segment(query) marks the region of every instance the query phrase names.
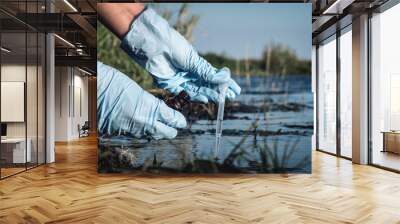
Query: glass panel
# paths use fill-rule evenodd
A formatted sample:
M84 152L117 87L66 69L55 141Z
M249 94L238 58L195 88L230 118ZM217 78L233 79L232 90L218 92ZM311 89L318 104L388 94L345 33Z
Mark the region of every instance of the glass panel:
M371 128L372 138L372 163L393 169L400 170L400 113L399 109L400 81L400 64L398 58L398 52L400 52L400 34L397 29L400 18L400 5L397 5L392 8L380 14L374 15L371 20L372 30L372 72L371 83L372 87L371 106L371 116L372 124Z
M318 51L318 87L319 91L318 98L318 149L332 153L336 153L336 36L333 36L324 43L319 46Z
M3 50L1 50L1 113L2 130L1 151L1 169L2 177L8 176L21 171L25 170L26 160L30 161L31 150L26 151L26 131L25 106L26 76L26 32L3 32L1 35L1 43ZM29 145L30 141L27 148L30 149Z
M340 38L340 105L341 137L340 136L341 142L341 155L347 157L352 158L352 38L351 25L348 29L344 30Z
M45 77L44 73L45 55L45 35L39 33L20 21L6 14L0 12L1 50L2 57L0 62L1 68L1 83L2 103L0 108L2 116L2 142L0 150L0 156L1 178L7 176L34 166L45 161L45 146L44 142L45 124ZM45 9L44 5L45 1L5 0L0 2L0 6L11 14L24 21L28 18L26 13L43 13Z

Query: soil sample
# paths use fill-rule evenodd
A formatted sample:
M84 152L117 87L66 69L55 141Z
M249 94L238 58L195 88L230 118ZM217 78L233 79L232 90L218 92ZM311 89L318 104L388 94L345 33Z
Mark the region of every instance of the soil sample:
M190 98L189 96L185 91L181 91L179 94L173 97L168 97L170 98L165 99L165 103L170 107L178 111L182 112L185 105L187 105L190 101L189 102Z

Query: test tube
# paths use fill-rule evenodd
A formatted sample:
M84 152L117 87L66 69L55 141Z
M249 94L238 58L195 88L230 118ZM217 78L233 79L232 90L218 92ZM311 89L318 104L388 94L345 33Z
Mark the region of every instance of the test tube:
M216 141L215 150L214 155L215 153L215 158L218 159L218 155L219 155L221 141L222 135L222 126L224 111L225 100L226 92L228 88L228 85L226 84L223 84L219 85L218 107L217 119L216 124Z

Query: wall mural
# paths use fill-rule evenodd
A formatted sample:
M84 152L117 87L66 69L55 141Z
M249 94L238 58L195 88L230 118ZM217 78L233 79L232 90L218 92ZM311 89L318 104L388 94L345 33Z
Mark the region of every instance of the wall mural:
M97 28L98 58L97 72L98 160L98 171L102 173L117 172L147 172L159 174L192 173L311 173L311 137L313 133L313 95L311 91L311 5L307 4L157 4L144 5L132 3L127 6L116 3L98 3L100 21ZM106 9L124 7L130 9L133 16L126 31L121 33L122 22L116 24L101 8ZM286 18L288 11L294 16Z

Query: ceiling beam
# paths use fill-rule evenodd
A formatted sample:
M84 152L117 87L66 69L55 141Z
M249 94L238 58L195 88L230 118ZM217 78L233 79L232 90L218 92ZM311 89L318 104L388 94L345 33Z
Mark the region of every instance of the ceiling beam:
M324 15L330 14L333 15L338 14L342 14L345 9L354 2L356 1L354 0L336 0L326 8L323 12Z
M87 35L86 41L88 42L90 46L96 46L96 32L97 34L96 28L95 28L90 24L86 18L79 14L68 14L67 16L77 24Z
M58 66L71 66L82 67L86 67L93 71L96 71L97 59L93 57L89 56L55 56L55 65Z

